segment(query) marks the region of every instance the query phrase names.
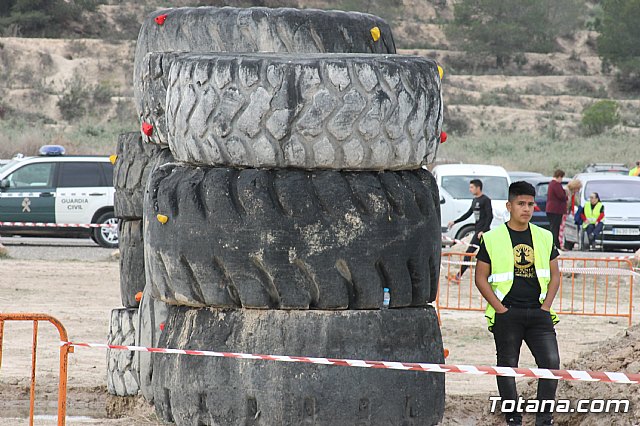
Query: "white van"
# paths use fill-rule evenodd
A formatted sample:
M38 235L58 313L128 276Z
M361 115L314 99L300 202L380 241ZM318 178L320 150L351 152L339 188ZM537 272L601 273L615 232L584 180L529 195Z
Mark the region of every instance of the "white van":
M443 235L450 238L461 239L474 233L474 216L472 215L466 220L454 225L451 230L447 230L447 223L461 217L470 207L473 196L469 191L469 184L472 179L480 179L483 184L483 193L492 200L493 214L492 229L508 220L509 216L506 206L508 199L508 190L510 183L510 178L506 170L502 166L469 164L446 164L434 167L432 171L437 183L440 194L441 223Z
M640 246L640 178L633 176L627 176L615 174L595 173L576 174L575 179L579 179L583 185L580 191L576 196L576 204L583 207L588 201L588 196L595 191L599 196L604 207L604 224L602 244L605 248L630 248L637 250ZM564 244L565 248L571 250L577 244L579 249L586 247L583 237L582 227L576 226L571 215L569 215L565 224Z

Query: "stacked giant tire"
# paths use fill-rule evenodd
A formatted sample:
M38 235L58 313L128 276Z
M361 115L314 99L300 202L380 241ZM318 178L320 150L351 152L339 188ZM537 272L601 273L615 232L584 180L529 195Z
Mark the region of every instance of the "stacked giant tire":
M144 144L139 132L121 134L118 139L114 167L114 185L115 191L114 206L115 214L119 221L120 281L120 291L123 308L114 309L111 314L108 343L115 345L137 345L141 330L147 331L146 324L147 313L138 314L140 298L146 284L144 261L143 225L142 217L145 187L152 168L173 160L168 149L162 149L159 145ZM109 393L119 396L136 396L141 386L139 374L145 373L148 363L140 363L140 355L136 353L110 349L107 353L107 385ZM141 328L140 322L146 326Z
M435 157L443 114L437 65L425 58L396 56L389 26L379 18L366 14L293 9L183 8L154 13L144 22L138 41L134 71L134 89L145 142L168 146L176 161L156 167L150 174L145 195L143 218L146 281L145 296L169 308L158 343L160 347L252 353L437 363L443 362L442 342L434 309L429 304L436 296L440 250L439 198L433 177L420 167ZM153 353L151 383L158 416L183 425L243 424L252 425L295 424L437 424L444 412L444 377L437 374L159 354ZM390 288L390 308L383 308L383 288Z

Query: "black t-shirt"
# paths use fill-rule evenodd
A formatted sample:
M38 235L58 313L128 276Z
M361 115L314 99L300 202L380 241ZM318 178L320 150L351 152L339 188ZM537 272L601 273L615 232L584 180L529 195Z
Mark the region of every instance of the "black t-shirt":
M489 231L493 216L491 200L489 197L483 194L483 195L474 198L468 211L464 213L461 217L455 220L454 223L458 223L463 221L470 217L473 213L475 221L475 233Z
M513 248L513 255L515 260L514 269L514 281L511 289L502 302L505 305L531 306L529 307L539 306L540 287L534 265L534 250L530 228L524 231L517 231L513 230L507 226ZM491 265L491 260L485 246L484 241L482 241L476 258ZM553 246L550 257L550 260L557 258L559 254L556 248Z

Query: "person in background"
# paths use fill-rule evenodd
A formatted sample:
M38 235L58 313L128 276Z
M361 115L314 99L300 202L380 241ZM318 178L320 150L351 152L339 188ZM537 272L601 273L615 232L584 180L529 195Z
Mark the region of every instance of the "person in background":
M480 243L480 238L484 232L489 231L493 216L491 200L489 197L483 194L483 184L481 180L477 179L470 180L469 190L474 197L469 210L457 219L448 223L449 230L455 224L464 221L473 214L475 221L474 234L466 251L468 253L475 252ZM468 265L462 265L459 273L450 273L447 279L460 284L462 276L468 267ZM464 257L464 262L469 262L470 257Z
M589 197L590 202L585 205L581 216L583 223L582 225L585 233L589 240L589 246L590 250L595 249L595 242L598 236L602 233L604 225L603 223L604 215L604 207L597 192L592 192Z
M557 249L561 248L559 238L560 228L563 216L567 210L567 203L568 197L562 185L562 181L565 175L563 170L558 169L554 172L553 177L548 186L548 190L546 208L546 214L549 220L554 243Z
M636 166L629 170L629 176L640 176L640 161L636 161L635 165Z
M484 234L478 253L475 277L475 284L488 303L485 313L489 329L493 334L496 348L497 366L508 367L518 367L521 346L523 341L527 344L539 368L558 369L560 364L559 350L554 326L559 320L551 306L559 289L560 273L557 258L559 254L553 243L553 236L549 231L530 223L535 204L535 188L527 182L520 181L510 184L507 208L511 216L508 222ZM550 406L541 402L555 400L557 380L549 379L538 379L537 397L541 407ZM514 377L499 377L497 379L497 386L502 401L519 399ZM547 409L537 413L535 425L553 425L552 413ZM513 426L522 425L522 412L504 412L507 424Z

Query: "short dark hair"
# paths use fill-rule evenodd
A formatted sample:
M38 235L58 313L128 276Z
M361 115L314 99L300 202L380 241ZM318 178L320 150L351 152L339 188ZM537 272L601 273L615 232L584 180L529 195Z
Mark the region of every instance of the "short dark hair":
M472 179L469 183L477 187L481 190L483 189L483 184L481 180L479 179Z
M525 181L518 181L512 183L509 187L509 198L508 198L510 202L514 200L517 196L524 195L531 196L535 197L535 188L529 183Z
M554 178L563 177L565 176L565 172L562 170L561 169L557 169L556 171L555 169L553 176Z

